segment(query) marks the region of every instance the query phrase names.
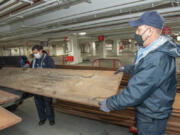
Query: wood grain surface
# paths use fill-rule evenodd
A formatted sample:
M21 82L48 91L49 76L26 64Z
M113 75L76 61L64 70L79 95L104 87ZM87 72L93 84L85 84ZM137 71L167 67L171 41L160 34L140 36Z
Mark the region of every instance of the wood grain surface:
M19 98L20 97L16 95L2 90L0 90L0 105L4 104L13 100L15 100Z
M114 71L106 71L86 70L82 70L60 69L32 69L28 68L24 69L20 68L2 68L0 71L0 77L1 75L0 84L2 86L7 87L27 92L45 96L52 97L57 99L61 99L92 105L98 106L98 102L102 100L107 97L111 96L117 93L119 85L121 81L122 77L122 73L121 73L117 75L113 75Z
M6 128L16 124L20 122L21 120L21 118L12 113L5 109L1 107L0 108L0 130L2 130Z

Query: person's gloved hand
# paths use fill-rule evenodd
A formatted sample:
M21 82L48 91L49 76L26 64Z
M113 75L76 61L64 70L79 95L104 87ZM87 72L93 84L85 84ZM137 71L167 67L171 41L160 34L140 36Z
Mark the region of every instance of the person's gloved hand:
M119 73L120 72L124 72L124 68L125 70L124 66L121 66L121 68L120 66L116 72L114 72L115 75Z
M107 107L106 103L106 99L103 101L99 102L100 107L100 111L101 110L105 112L110 112L111 110Z

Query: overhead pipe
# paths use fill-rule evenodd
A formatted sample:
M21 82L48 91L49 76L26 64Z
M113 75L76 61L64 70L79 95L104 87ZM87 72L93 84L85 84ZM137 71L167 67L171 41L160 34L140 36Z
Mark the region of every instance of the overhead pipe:
M93 21L90 25L88 21L88 23L80 23L82 24L68 26L59 28L60 29L55 28L53 31L53 29L44 31L41 31L41 33L44 32L49 32L61 30L66 29L69 27L69 29L77 28L78 30L78 27L81 27L81 29L83 24L84 28L84 29L89 27L86 26L94 27L95 22L96 23L96 27L98 22L100 27L102 22L103 23L105 20L99 20L97 21ZM118 18L120 19L124 20L123 19L131 18L134 16L125 17L127 16L121 16L123 17L120 16L117 18L113 17L114 18L113 22L117 23ZM167 11L168 14L169 10L170 9L166 10L168 9L161 9L160 11L159 9L160 13L162 11L162 12ZM175 11L180 8L178 7L174 8L171 8L172 11ZM112 21L112 18L108 19L110 20L106 19L106 23ZM138 16L140 14L139 12ZM137 17L137 14L136 15ZM119 18L120 17L122 18ZM90 26L91 25L93 26Z
M124 19L124 18L123 17L123 19ZM100 21L100 23L101 23L101 22ZM115 21L115 23L116 23L116 22ZM37 28L37 25L36 26ZM29 27L30 27L30 26L29 25Z
M103 10L106 11L112 10L112 8L114 9L125 8L135 6L139 5L137 6L141 6L140 5L144 6L144 4L161 2L164 0L148 0L144 1L140 0L136 0L135 2L134 0L133 4L131 0L131 4L124 4L112 7L109 7L99 10L101 13ZM23 16L27 16L32 14L36 14L36 12L41 12L45 10L46 8L47 10L47 7L46 7L43 8L41 7L45 5L39 5L37 8L37 6L33 8L31 8L29 9L16 14L14 16L18 15L23 14ZM0 21L1 22L8 21L9 19L9 23L10 22L15 20L15 18L5 17L7 18L1 19L3 21ZM48 5L50 3L47 3L48 6L48 9L52 8L59 5L58 4L56 1L55 3L54 3L50 5ZM50 2L53 2L58 0L50 0ZM97 11L92 11L89 13L95 12L99 12ZM83 0L86 1L88 0Z
M115 7L110 7L109 8L103 9L92 11L87 12L85 13L73 14L70 16L56 19L52 20L51 20L48 22L44 23L44 25L48 24L48 26L51 22L51 24L59 22L57 23L60 24L62 22L67 20L67 17L70 21L70 19L75 20L77 17L78 19L78 21L81 17L88 16L92 15L90 16L94 15L94 19L98 19L98 17L102 18L104 16L100 16L98 15L102 13L103 10L105 12L112 11L112 9L113 8L113 10L119 10L120 6L119 8ZM137 6L142 6L140 5L145 3L144 2L139 5ZM126 4L126 7L123 8L127 9L128 8ZM40 25L41 28L42 24L42 22ZM36 26L39 26L37 23ZM150 4L152 3L147 3ZM144 4L143 7L145 6ZM122 8L121 11L123 10ZM125 6L124 4L123 6ZM156 1L157 3L157 0Z
M81 15L80 13L80 17L82 17L86 15L86 17L88 13L87 13L84 15L85 14ZM56 21L58 21L58 23L62 22L57 19ZM62 19L63 18L59 18L63 21L64 18ZM37 25L36 23L36 27L38 27L38 23ZM39 26L39 27L43 27L43 25ZM54 22L51 20L52 23L56 23ZM95 13L95 14L99 15L96 13ZM74 14L73 17L75 16ZM16 31L18 31L17 29ZM79 19L79 16L78 17ZM66 17L66 19L67 19L67 18ZM65 20L64 19L64 21L65 21ZM46 24L47 24L47 23L46 22ZM44 23L44 25L45 25L45 24Z
M0 3L4 2L4 0L0 0Z
M2 10L6 8L6 7L11 5L17 3L17 0L11 0L1 5L0 6L0 10Z
M121 17L122 16L118 17L113 17L113 20L112 18L100 20L91 22L82 23L68 26L57 28L48 30L44 30L39 32L33 33L29 33L25 35L32 34L32 35L35 34L39 34L44 33L59 31L65 29L69 29L73 30L80 29L80 28L87 29L95 27L99 27L103 25L114 25L122 22L123 19L123 22L128 19L130 18L131 19L135 17L134 15L128 15ZM142 13L137 13L139 14L134 14L137 16L138 16ZM26 34L23 34L19 36L23 36ZM177 8L176 9L172 8L170 9L176 10ZM164 9L164 11L167 11L167 9ZM118 20L120 21L117 21ZM104 22L106 23L103 23ZM94 25L95 24L97 25Z
M28 9L24 10L19 13L17 13L10 17L11 16L7 17L7 19L11 19L12 21L12 18L16 19L16 16L20 16L21 15L22 17L22 13L23 14L30 11L35 10L39 8L43 8L41 7L46 6L55 2L57 2L57 0L50 0L48 1L43 3ZM6 20L6 17L5 19L1 19L2 21L2 22ZM1 22L1 21L0 20L0 22Z
M93 21L89 22L84 22L76 24L73 24L69 26L65 26L58 28L54 28L50 30L46 30L42 32L53 32L61 30L71 28L69 29L76 28L83 25L84 26L86 26L86 28L90 28L92 24L93 27L95 23L96 26L99 26L105 23L109 24L107 25L112 24L116 24L122 22L122 19L124 23L125 21L124 22L125 18L127 20L128 18L129 22L131 20L133 20L141 15L144 12L140 12L138 13L130 14L122 16L119 16L107 18ZM165 15L163 16L166 16L166 13L168 16L169 12L180 11L180 7L175 7L177 8L173 7L175 8L169 8L156 10L160 13Z
M13 10L14 11L11 11L0 16L0 18L2 18L8 15L9 15L10 18L13 12L14 13L21 10L25 8L29 8L27 7L31 6L31 4L27 4L29 3L25 4L25 5ZM38 3L38 2L42 0L34 0L34 4ZM7 22L3 22L6 24L7 24ZM1 25L3 25L3 23L0 24ZM19 1L20 0L18 0L18 1Z
M81 27L84 27L84 29L88 29L93 27L97 27L104 26L104 24L108 22L114 25L118 23L122 20L127 19L125 20L129 19L131 19L129 20L134 19L138 17L143 13L141 12L139 13L131 14L123 16L113 17L99 20L88 22L81 23L77 24L70 25L68 26L64 26L59 28L55 28L47 30L38 31L38 32L29 33L29 32L26 34L18 35L4 38L0 39L0 41L14 40L19 38L24 37L26 38L35 36L40 35L43 33L54 32L56 32L62 30L70 30L74 28L79 29L81 29ZM180 7L178 7L174 8L162 9L156 10L160 13L164 15L162 16L168 16L169 12L180 11ZM119 22L118 21L119 19Z
M105 31L109 33L108 31L111 30L109 31L118 30L122 30L126 28L127 29L126 32L130 34L128 35L133 35L133 31L131 34L132 29L133 30L135 31L135 29L134 29L127 24L129 23L127 23L123 25L120 24L111 26L106 27L108 26L99 27L95 28L97 27L95 25L94 28L89 28L83 29L83 32L84 31L88 33L89 34L93 34L94 37L95 36L96 36ZM52 38L50 37L56 38L61 37L58 35L65 35L64 31L63 33L59 33L57 32L54 34L49 33L50 35L47 34L46 36L43 34L41 37L45 36L45 37ZM79 30L78 31L78 27L77 30L70 31L67 33L70 34L77 33L81 31L82 31L82 30ZM123 32L119 32L119 31L117 32L113 32L114 35L120 34L124 34L122 35L126 34ZM92 33L96 33L98 34L94 34ZM169 21L168 23L170 23ZM88 31L86 30L88 29Z
M17 3L12 6L1 11L0 12L0 17L3 13L4 14L8 12L10 12L15 9L25 4L23 2L19 2Z
M34 2L30 0L20 0L20 1L28 3L32 5Z
M4 24L7 24L5 22L1 23L0 25L4 25ZM78 0L73 0L73 1L71 1L72 3L73 1L78 1ZM14 17L14 15L11 15L10 17ZM19 16L16 16L17 19ZM27 27L31 27L31 26L27 26ZM57 1L57 0L54 0L54 1ZM62 5L63 7L64 5ZM36 9L37 7L35 7ZM67 3L64 3L67 4ZM23 17L23 16L20 16ZM52 0L51 1L52 2ZM46 3L46 4L48 4ZM70 1L69 1L70 2ZM42 6L42 5L41 6ZM34 25L33 25L34 26Z

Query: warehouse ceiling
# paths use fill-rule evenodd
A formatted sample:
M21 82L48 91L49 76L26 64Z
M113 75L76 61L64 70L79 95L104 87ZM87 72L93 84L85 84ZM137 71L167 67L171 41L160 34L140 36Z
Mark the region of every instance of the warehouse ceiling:
M0 46L23 45L27 42L53 41L61 40L68 36L75 36L86 39L97 40L97 36L103 34L108 39L119 38L123 39L127 38L131 38L135 30L135 29L130 27L127 23L131 20L137 19L144 11L156 10L165 17L166 23L165 25L171 27L174 34L178 34L180 31L180 0L122 0L124 1L116 0L0 0ZM81 32L85 32L87 33L84 37L77 34Z

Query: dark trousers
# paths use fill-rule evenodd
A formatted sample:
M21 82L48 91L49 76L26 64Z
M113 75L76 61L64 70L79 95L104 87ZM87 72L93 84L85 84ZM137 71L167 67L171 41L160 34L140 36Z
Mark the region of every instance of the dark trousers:
M50 121L54 121L54 109L52 105L52 98L50 98L42 96L35 95L34 98L35 102L39 117L40 120L44 120L48 119Z
M154 119L149 117L143 116L138 117L140 116L136 117L136 124L138 131L138 135L165 135L166 127L167 122L168 118L164 119Z

